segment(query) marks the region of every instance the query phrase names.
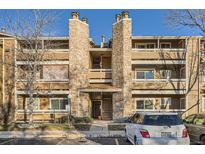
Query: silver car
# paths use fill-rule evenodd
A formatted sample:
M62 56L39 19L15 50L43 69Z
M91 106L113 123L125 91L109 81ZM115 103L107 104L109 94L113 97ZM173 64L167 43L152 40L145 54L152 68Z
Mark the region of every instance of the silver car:
M177 144L189 145L190 143L189 135L187 130L177 113L157 112L143 112L141 113L136 113L128 120L126 125L125 132L127 139L128 140L133 144L146 145L144 144L153 145L157 144L160 145L179 145Z
M191 115L184 119L183 121L188 130L190 138L191 141L195 143L204 144L205 146L205 114L194 114L192 115Z

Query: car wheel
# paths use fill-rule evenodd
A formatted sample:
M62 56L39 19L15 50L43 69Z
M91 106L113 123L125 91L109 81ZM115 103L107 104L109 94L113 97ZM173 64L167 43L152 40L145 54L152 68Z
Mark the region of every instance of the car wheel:
M203 145L205 145L205 136L202 136L200 139L200 143Z

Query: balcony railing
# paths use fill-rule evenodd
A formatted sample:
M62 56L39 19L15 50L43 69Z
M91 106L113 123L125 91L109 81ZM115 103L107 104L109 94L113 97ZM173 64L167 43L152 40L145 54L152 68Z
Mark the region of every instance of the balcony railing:
M143 49L137 48L132 48L133 51L146 52L161 52L159 51L164 52L170 51L177 52L183 52L187 50L184 48L150 48L152 49L148 48Z
M158 90L156 89L161 90L185 90L186 88L186 79L133 79L133 89L146 90Z
M89 72L89 82L92 83L111 83L112 81L112 69L90 69Z

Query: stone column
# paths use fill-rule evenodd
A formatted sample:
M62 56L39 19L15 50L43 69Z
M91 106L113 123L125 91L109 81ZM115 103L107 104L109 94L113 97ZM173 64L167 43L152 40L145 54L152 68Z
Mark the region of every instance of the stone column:
M117 93L113 94L113 119L118 119L124 117L129 116L132 110L132 102L131 85L132 81L131 70L131 51L132 47L131 43L132 33L132 21L128 16L128 12L123 12L122 15L122 19L120 19L120 15L116 15L116 23L113 24L112 35L113 40L112 49L112 78L113 86L117 87L122 89L122 92Z
M79 93L80 88L86 88L89 84L88 76L89 66L89 25L84 21L82 21L78 19L79 15L77 12L73 12L72 15L72 19L69 20L69 47L70 51L69 58L69 75L70 83L69 88L71 100L71 111L72 115L77 116L88 116L89 112L89 106L90 102L89 95L85 93Z
M197 113L199 109L199 104L197 104L200 100L199 101L198 82L199 78L197 70L199 66L199 58L198 60L199 53L200 49L199 51L200 43L199 38L195 37L189 37L187 41L187 45L186 64L186 87L187 91L186 98L186 111L188 108L188 112L186 112L186 115L191 115L189 114Z

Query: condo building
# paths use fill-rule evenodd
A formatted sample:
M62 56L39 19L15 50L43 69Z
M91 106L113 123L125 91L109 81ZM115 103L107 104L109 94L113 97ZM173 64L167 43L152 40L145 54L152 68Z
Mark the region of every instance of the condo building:
M33 121L51 121L54 114L56 119L70 115L78 117L90 117L103 120L117 120L128 116L137 111L162 111L183 113L184 116L205 111L205 95L204 90L205 73L203 70L205 39L200 36L132 36L132 20L129 16L129 13L125 11L115 16L115 22L112 26L112 38L106 42L103 34L101 45L96 45L90 36L89 24L86 18L80 19L79 13L73 12L69 21L69 36L65 37L41 37L41 44L42 50L46 50L43 60L37 70L36 77L37 79L35 85L38 90L35 91L35 100L33 104ZM25 54L30 52L29 48L23 46L21 41L6 33L6 31L3 27L0 36L0 104L1 112L8 112L11 121L24 121L29 119L27 111L27 104L29 100L29 92L26 87L24 79L27 74L28 64L25 58L26 56L19 53L17 48L24 48ZM59 44L51 48L47 47L48 42Z

